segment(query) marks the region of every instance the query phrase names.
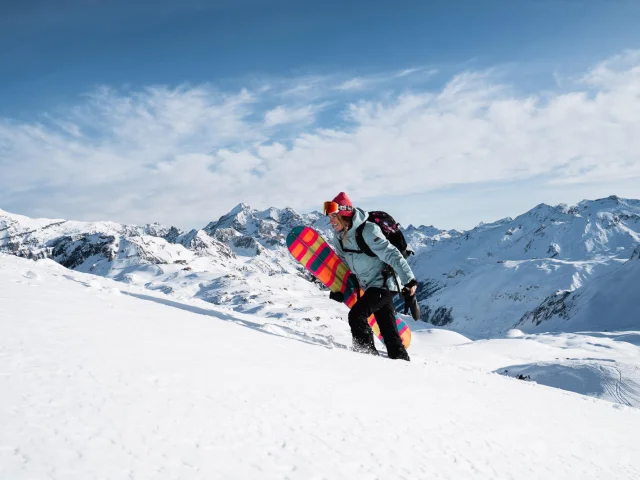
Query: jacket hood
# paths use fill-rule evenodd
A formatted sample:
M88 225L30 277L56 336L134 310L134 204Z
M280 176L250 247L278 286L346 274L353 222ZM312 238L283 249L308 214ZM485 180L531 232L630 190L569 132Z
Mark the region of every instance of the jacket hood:
M355 231L359 226L365 222L368 217L368 212L367 212L360 208L354 208L354 214L352 222L352 227L347 233L347 237L351 237L355 238Z

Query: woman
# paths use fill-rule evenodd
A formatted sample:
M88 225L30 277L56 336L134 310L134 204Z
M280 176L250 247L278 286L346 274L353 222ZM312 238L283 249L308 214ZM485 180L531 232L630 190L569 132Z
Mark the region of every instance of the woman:
M333 247L337 254L349 267L356 277L364 294L350 310L348 318L352 333L354 350L369 354L378 355L374 342L373 333L366 319L373 313L379 326L389 357L395 359L410 360L396 327L396 318L393 299L398 292L398 285L404 285L409 295L414 296L417 283L409 265L398 249L387 240L379 226L371 222L367 222L362 231L362 238L376 256L371 257L362 252L358 246L355 235L356 229L368 218L368 213L359 208L355 208L345 193L341 192L330 202L325 202L324 214L329 216L330 223L334 231ZM331 292L330 297L337 301L344 301L343 294ZM382 272L388 264L393 270L393 274L387 276Z

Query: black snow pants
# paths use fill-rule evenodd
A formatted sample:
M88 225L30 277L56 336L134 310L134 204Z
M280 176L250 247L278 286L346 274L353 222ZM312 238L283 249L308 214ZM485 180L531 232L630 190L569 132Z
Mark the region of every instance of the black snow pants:
M385 289L372 287L366 290L362 297L358 300L349 312L348 318L352 333L354 350L364 353L378 355L374 342L373 333L367 321L368 317L373 313L379 326L389 357L395 359L409 360L409 357L403 345L397 329L395 311L392 298L398 293Z

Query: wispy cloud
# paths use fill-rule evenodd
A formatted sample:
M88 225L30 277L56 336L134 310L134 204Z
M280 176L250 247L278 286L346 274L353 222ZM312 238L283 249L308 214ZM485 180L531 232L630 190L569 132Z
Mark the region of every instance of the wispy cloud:
M11 119L0 119L0 207L25 213L78 218L107 218L138 223L157 220L184 226L203 225L241 201L260 207L289 205L299 209L314 206L341 189L360 199L437 190L449 186L491 182L506 183L544 176L551 187L604 181L617 182L640 176L640 137L637 133L640 114L640 53L628 52L600 63L581 76L579 81L555 93L517 95L503 77L498 82L491 72L462 71L438 89L388 92L392 84L387 84L384 97L364 96L359 88L350 96L330 96L335 87L350 80L334 76L253 86L233 92L222 92L209 85L173 88L157 86L134 92L103 88L87 96L83 103L70 110L45 115L37 122L21 123ZM317 93L313 98L301 96L305 84ZM398 71L377 78L398 78Z
M347 91L352 90L357 90L362 88L366 85L366 81L361 78L353 78L343 82L336 87L336 89L341 90Z
M314 122L316 114L323 107L320 105L304 105L306 106L292 107L279 106L266 112L264 117L265 125L270 127L294 123L299 125L302 124L306 125L311 124Z
M416 80L424 80L436 74L437 70L432 68L428 69L424 67L416 67L393 72L378 73L358 76L338 81L334 86L334 90L336 90L348 93L366 90L370 90L385 86L396 80L402 79L406 81L411 77Z
M421 73L427 75L435 75L439 70L432 68L428 69L424 67L415 67L413 68L404 69L398 72L394 76L397 78L407 77L407 76L416 74Z

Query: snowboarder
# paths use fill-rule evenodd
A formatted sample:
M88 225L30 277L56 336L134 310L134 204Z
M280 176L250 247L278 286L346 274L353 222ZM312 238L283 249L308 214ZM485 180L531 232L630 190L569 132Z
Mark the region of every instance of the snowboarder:
M367 222L362 230L362 238L375 256L366 255L359 247L356 238L356 229L367 220L369 214L360 208L355 208L345 192L340 192L332 201L324 203L324 213L329 217L330 223L334 231L333 246L337 254L349 267L356 277L364 294L350 310L348 319L352 334L354 350L374 355L378 355L374 342L373 333L366 319L374 313L389 356L393 359L411 360L403 344L397 330L393 300L399 289L399 285L404 285L404 291L411 296L415 295L417 281L408 263L401 253L385 236L379 226L371 222ZM330 298L340 302L345 301L341 292L331 292Z

